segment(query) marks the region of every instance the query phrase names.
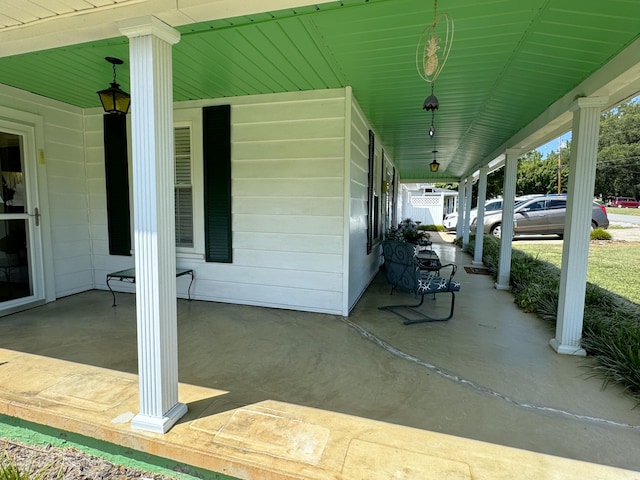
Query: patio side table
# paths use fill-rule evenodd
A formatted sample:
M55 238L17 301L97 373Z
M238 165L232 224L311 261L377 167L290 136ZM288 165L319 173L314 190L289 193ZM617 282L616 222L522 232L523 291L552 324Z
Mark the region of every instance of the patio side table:
M441 262L437 254L432 250L424 249L419 251L415 254L420 264L420 269L432 272L439 274L440 270L442 267Z
M116 306L115 292L111 289L110 281L115 280L127 283L136 283L136 274L135 267L123 270L106 274L106 283L113 296L113 306ZM194 273L192 269L176 268L176 278L186 275L190 275L191 279L188 288L188 299L191 300L190 289L194 280Z

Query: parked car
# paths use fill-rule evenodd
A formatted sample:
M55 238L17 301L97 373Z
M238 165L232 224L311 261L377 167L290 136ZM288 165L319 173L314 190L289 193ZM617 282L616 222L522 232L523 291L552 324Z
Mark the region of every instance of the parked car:
M445 216L444 223L443 221L444 227L448 230L455 230L457 226L458 216L458 212L454 212ZM490 212L500 211L502 208L502 199L494 199L488 200L485 204L485 213ZM477 213L477 208L475 208L470 210L470 222L476 219Z
M538 197L518 203L514 209L514 235L543 234L555 234L562 238L564 231L567 196L549 195L551 196ZM501 212L485 215L484 224L484 233L500 237L502 218ZM608 228L609 222L605 207L593 202L591 228ZM475 222L469 227L472 233L476 232L477 226Z
M485 202L485 215L502 211L503 200L501 199L493 199ZM457 226L458 216L458 212L454 212L445 216L443 223L444 227L448 230L455 230ZM538 197L543 195L537 194L531 194L533 195L520 196L515 199L516 203L525 200ZM477 218L477 208L475 208L470 210L470 224Z
M612 207L621 208L640 208L640 201L639 201L632 197L614 197L609 199L608 206Z

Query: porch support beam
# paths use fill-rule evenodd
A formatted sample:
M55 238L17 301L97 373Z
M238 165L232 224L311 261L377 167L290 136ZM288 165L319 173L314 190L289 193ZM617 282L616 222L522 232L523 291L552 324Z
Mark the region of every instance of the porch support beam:
M487 186L488 166L484 166L479 169L478 192L476 224L476 234L474 250L474 259L472 262L473 265L483 265L482 256L483 258L483 244L484 206L486 199Z
M457 206L456 210L458 214L456 226L456 239L461 238L463 230L464 210L465 201L464 197L465 187L465 180L461 179L458 184L458 199Z
M572 142L569 170L568 191L559 294L559 301L555 337L549 343L557 353L583 356L587 353L580 346L582 334L591 221L592 221L592 207L596 168L597 152L601 111L609 99L605 97L578 98L571 108L573 113Z
M187 412L187 406L178 402L177 308L175 276L174 163L172 73L172 45L179 41L179 33L153 16L124 21L120 26L121 33L129 37L131 94L134 212L136 287L136 303L140 413L134 417L131 423L132 428L165 433Z
M506 149L504 181L503 182L503 202L501 226L501 244L497 281L494 287L499 290L508 290L510 286L510 273L512 253L512 240L514 229L514 208L517 173L518 158L523 153L521 149Z
M473 178L474 177L470 176L466 178L464 194L465 199L464 212L463 235L463 246L467 246L469 242L470 213L472 201L472 194Z

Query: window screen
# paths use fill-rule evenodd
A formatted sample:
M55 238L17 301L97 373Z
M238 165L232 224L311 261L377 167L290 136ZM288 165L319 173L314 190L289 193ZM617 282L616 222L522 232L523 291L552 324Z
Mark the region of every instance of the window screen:
M178 127L174 129L175 143L175 219L176 247L180 247L193 248L194 244L193 223L193 193L191 169L191 133L189 127Z

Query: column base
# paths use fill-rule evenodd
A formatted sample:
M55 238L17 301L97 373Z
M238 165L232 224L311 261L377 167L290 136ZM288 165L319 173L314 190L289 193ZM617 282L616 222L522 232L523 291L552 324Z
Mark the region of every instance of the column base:
M186 404L181 403L177 403L162 417L156 417L147 415L139 414L134 417L131 422L131 428L141 430L164 434L168 432L173 425L188 411Z
M475 260L470 263L474 266L484 266L484 263L481 261L475 261Z
M495 283L494 285L496 290L502 290L506 291L510 289L510 287L508 284L504 285L506 284Z
M561 344L560 341L555 338L552 338L549 343L552 349L559 354L571 355L576 356L587 356L586 352L583 348L570 345Z

